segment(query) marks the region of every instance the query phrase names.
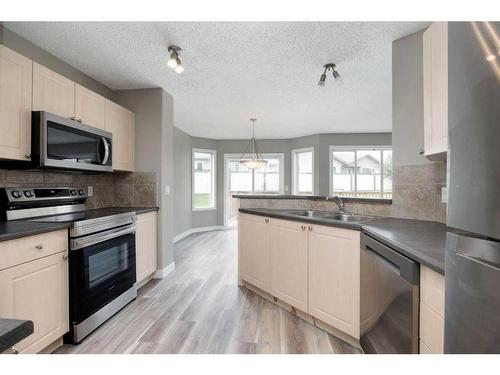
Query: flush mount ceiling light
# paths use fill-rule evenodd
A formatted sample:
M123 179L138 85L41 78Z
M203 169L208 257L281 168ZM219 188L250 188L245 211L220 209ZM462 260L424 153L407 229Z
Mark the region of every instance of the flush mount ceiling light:
M326 76L327 78L327 72L331 70L334 78L336 79L341 75L335 69L336 65L334 63L331 63L324 65L324 71L320 78L319 82L318 83L319 86L325 86Z
M167 64L171 68L177 73L182 73L184 70L184 68L179 57L183 49L177 46L173 45L168 47L168 50L170 54L170 57Z
M252 137L251 139L245 148L240 158L240 163L244 165L250 169L258 169L267 165L267 160L264 160L258 150L257 144L254 133L254 130L256 118L251 118L250 120L252 123ZM252 151L251 158L245 156L249 150L251 144Z

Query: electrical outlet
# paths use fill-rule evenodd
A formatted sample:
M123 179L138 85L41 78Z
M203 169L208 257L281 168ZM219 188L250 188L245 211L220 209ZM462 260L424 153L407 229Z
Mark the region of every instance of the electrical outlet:
M447 202L447 187L442 187L441 190L441 203L442 203L446 204Z
M165 185L165 195L169 195L170 193L170 187L169 185Z
M284 191L288 192L288 186L284 186Z
M93 195L93 186L88 186L87 191L87 195L88 197L92 197Z

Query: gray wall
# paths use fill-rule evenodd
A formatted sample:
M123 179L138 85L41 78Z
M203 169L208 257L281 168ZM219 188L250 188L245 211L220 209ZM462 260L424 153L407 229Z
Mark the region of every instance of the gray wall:
M173 202L172 194L165 196L165 186L169 185L173 191L173 98L161 88L129 90L115 91L117 101L134 112L136 117L135 152L136 170L151 172L156 174L156 202L160 208L159 217L158 243L160 244L158 251L158 269L166 268L173 260Z
M0 43L13 50L44 66L85 87L111 100L114 100L114 92L109 88L80 71L37 46L15 33L6 28L0 24Z
M175 235L178 235L192 228L215 226L224 226L224 206L225 202L224 189L224 154L241 154L249 140L216 140L193 137L176 128L174 134L175 154L174 158L175 168L175 189L176 193L175 208ZM292 190L291 151L295 149L314 146L315 150L315 194L328 195L329 185L329 156L328 151L330 145L391 145L391 133L363 133L361 134L321 134L289 139L258 140L259 149L261 153L284 153L284 176L285 194L290 194ZM217 209L205 211L191 211L191 152L192 148L212 149L217 151Z

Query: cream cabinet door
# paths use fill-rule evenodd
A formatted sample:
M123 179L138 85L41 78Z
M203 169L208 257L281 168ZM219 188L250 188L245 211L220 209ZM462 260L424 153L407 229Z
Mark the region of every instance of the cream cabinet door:
M0 154L0 158L23 160L29 160L29 156L31 148L31 114L32 92L32 61L0 44Z
M103 130L105 129L106 113L106 99L100 95L77 84L75 84L75 118L83 123Z
M423 39L423 81L424 103L424 141L425 155L431 157L447 152L448 145L448 47L447 22L435 22L424 32Z
M70 118L75 117L75 83L72 81L52 71L35 62L33 64L33 111L46 111L51 112L63 117Z
M112 159L113 169L128 171L134 171L135 167L135 117L132 112L119 105L108 100L106 100L106 130L113 134Z
M359 340L360 312L360 233L356 231L315 225L309 233L309 314Z
M62 336L68 331L69 323L68 269L67 252L62 252L0 271L0 317L30 320L34 322L34 333L17 344L16 348L22 353L37 353Z
M270 219L261 216L240 214L238 222L239 230L238 229L239 243L239 278L257 287L266 292L270 292L270 262L268 242L268 228Z
M308 307L307 298L308 290L307 286L308 282L308 226L303 223L275 219L271 219L269 226L269 241L270 263L271 285L271 294L289 304L307 313Z
M136 278L138 283L155 272L157 265L157 216L156 211L137 215L136 230Z

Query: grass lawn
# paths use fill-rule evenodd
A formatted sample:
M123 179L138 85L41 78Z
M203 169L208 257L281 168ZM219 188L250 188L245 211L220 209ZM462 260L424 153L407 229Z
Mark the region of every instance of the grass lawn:
M208 194L195 194L194 197L194 207L197 208L205 208L210 207L210 194L206 193Z

